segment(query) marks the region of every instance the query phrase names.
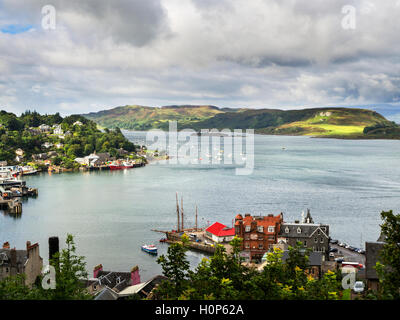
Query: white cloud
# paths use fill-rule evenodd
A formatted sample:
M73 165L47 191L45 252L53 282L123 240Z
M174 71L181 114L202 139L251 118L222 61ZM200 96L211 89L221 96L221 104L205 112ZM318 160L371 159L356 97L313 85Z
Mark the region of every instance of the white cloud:
M31 31L14 35L0 33L0 84L3 88L0 105L10 110L24 111L28 106L44 112L54 112L59 109L64 113L85 112L126 104L162 105L184 103L202 103L235 107L245 106L286 108L304 106L337 105L400 101L400 44L397 40L400 32L397 1L336 1L254 0L250 1L238 0L151 0L145 1L133 0L84 2L73 0L68 2L57 0L52 3L57 11L57 28L53 31L42 30L40 8L48 1L40 0L23 1L1 0L3 24L33 25ZM341 7L346 4L353 4L358 10L356 30L349 31L341 29ZM4 93L13 88L15 93Z

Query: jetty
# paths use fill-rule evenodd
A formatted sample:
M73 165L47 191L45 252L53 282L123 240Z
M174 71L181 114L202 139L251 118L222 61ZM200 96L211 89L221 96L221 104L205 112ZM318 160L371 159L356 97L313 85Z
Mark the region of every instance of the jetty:
M6 200L1 197L0 198L0 210L3 210L9 212L7 213L15 214L17 215L22 213L22 204L19 199L12 199Z
M38 189L34 188L27 187L25 181L17 179L16 177L8 176L4 176L0 178L0 209L12 214L22 214L22 203L20 198L29 196L32 197L38 197Z
M195 228L184 228L184 221L183 198L181 198L181 204L179 207L178 194L176 194L176 203L177 225L177 229L169 231L153 229L151 231L155 232L164 233L166 238L164 242L171 243L181 243L183 234L187 236L189 240L187 243L189 249L212 255L215 251L215 245L205 238L205 229L198 228L198 210L196 205L195 216Z

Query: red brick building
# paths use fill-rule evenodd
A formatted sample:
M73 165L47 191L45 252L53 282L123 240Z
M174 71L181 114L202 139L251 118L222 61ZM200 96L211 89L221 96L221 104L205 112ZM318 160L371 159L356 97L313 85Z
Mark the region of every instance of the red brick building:
M235 218L235 235L243 239L242 250L246 253L248 253L251 260L261 259L265 252L269 251L277 241L278 235L280 231L281 224L283 223L283 215L282 213L276 216L271 214L267 216L252 216L249 214L245 214L245 217L239 214Z

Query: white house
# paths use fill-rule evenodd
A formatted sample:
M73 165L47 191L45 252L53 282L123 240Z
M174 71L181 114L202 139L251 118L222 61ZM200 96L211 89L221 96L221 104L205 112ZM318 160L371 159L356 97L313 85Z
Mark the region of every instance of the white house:
M218 222L215 222L215 223L206 229L205 236L217 243L225 242L229 242L234 238L235 234L235 229L233 228L229 228L226 226Z
M49 125L43 124L39 126L39 129L43 132L49 132L51 128Z
M55 127L53 133L56 135L63 135L63 131L61 127L61 125L59 125Z
M47 148L49 148L53 146L53 144L49 142L44 142L46 143L42 144L42 147Z

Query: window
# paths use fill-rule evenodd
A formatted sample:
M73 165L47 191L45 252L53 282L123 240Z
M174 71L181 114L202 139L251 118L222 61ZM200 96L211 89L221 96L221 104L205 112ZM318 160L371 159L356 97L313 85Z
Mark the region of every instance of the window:
M250 238L248 234L246 235L245 236L245 240L249 240Z
M298 229L297 227L297 232L299 235L302 231L300 227Z
M263 249L263 244L259 244L259 249Z
M245 246L245 248L250 248L249 242L248 244L246 241Z
M258 228L258 232L263 232L263 226L258 226L257 230Z
M275 229L275 227L274 226L270 226L269 225L268 230L269 233L273 233Z
M263 240L264 239L262 235L259 235L258 238L258 240Z
M250 232L251 227L250 226L246 226L245 228L245 232Z
M305 239L304 244L304 246L307 246L307 241Z
M324 241L322 237L320 239L320 243L324 243Z
M320 235L320 230L318 228L317 234Z
M287 226L285 229L285 233L289 233L290 230Z

